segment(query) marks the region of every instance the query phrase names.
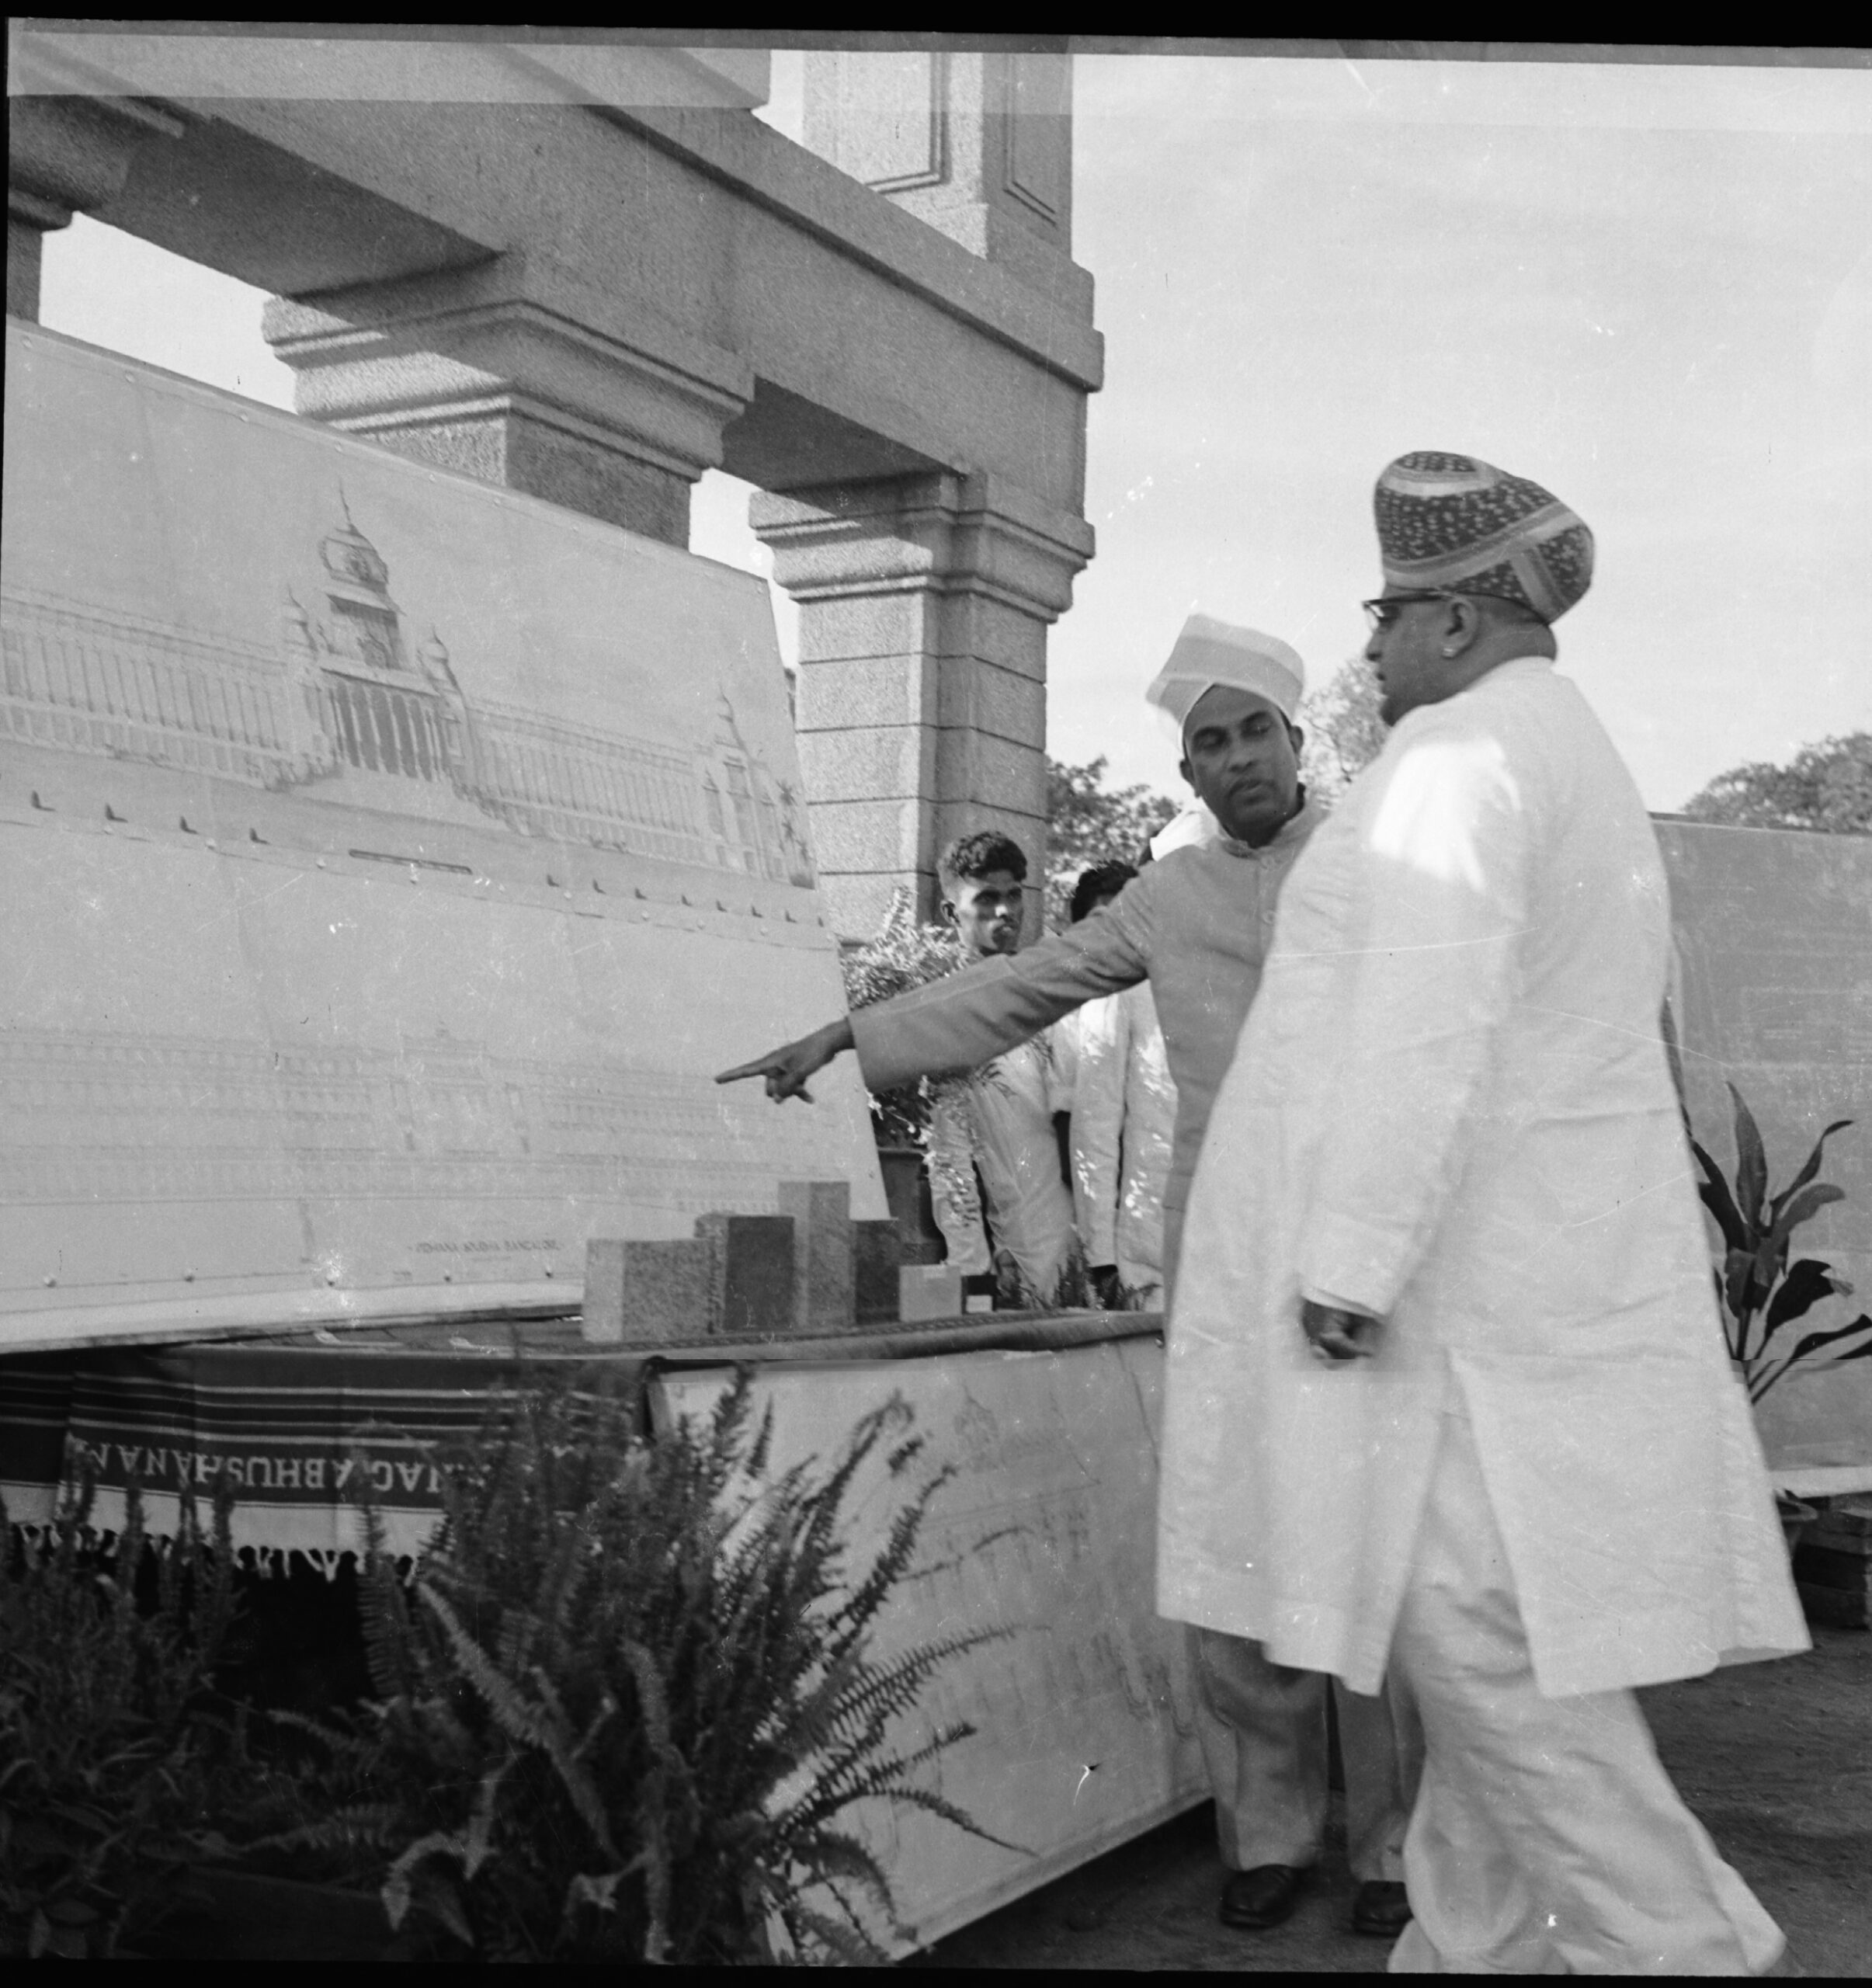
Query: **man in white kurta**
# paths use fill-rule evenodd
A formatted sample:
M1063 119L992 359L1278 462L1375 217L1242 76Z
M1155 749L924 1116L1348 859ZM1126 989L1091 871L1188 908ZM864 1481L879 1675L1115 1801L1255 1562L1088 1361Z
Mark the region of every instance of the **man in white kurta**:
M1727 1368L1686 1146L1658 1024L1669 940L1665 880L1651 825L1631 779L1582 696L1553 669L1550 622L1585 589L1591 535L1547 492L1465 457L1404 457L1379 488L1386 588L1370 654L1386 686L1390 742L1313 837L1287 881L1260 992L1217 1100L1191 1195L1167 1379L1158 1572L1164 1614L1262 1641L1270 1658L1374 1691L1389 1659L1417 1701L1429 1753L1404 1859L1414 1920L1393 1952L1394 1970L1759 1972L1780 1952L1780 1934L1670 1788L1629 1688L1808 1646L1749 1406Z

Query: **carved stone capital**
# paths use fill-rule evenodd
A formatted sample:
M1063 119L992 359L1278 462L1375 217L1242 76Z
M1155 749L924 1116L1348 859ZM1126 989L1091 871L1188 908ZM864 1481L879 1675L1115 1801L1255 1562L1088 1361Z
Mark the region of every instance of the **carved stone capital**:
M943 595L981 596L1048 624L1071 605L1072 579L1092 557L1096 535L1084 518L1044 503L1004 478L937 471L930 474L756 495L749 511L754 530L774 554L776 581L802 602L927 589Z
M753 392L752 375L743 361L662 320L643 305L603 294L544 259L512 253L471 268L268 303L263 321L268 342L296 374L297 411L429 461L502 483L674 543L686 544L688 485L722 458L721 429L743 411Z

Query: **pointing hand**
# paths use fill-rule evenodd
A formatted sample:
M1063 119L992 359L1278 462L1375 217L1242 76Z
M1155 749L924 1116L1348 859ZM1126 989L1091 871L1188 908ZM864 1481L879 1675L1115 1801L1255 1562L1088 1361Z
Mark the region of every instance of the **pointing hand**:
M794 1095L809 1103L812 1099L805 1082L842 1051L853 1048L853 1037L849 1020L842 1019L755 1060L721 1073L714 1081L723 1084L757 1076L765 1077L767 1095L777 1102Z

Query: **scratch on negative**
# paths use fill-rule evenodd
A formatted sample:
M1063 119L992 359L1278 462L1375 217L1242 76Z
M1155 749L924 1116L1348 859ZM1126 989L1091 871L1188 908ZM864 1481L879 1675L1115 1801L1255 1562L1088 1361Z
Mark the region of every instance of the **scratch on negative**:
M1331 960L1398 954L1463 950L1496 946L1525 937L1541 929L1537 926L1530 926L1471 938L1435 941L1405 943L1365 947L1339 947L1309 951L1294 950L1280 955L1282 961Z

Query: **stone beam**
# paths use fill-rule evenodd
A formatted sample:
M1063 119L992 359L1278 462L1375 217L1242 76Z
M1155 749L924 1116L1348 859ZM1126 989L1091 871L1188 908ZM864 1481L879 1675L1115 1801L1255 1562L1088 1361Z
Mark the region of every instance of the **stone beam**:
M131 96L75 93L13 97L9 106L9 188L6 311L12 315L37 320L43 235L69 225L76 212L96 210L120 192L139 152L154 139L175 140L183 136L185 122L170 111ZM13 81L95 85L97 79L55 60L31 64L26 76Z
M739 110L544 103L439 103L216 98L181 102L188 132L161 162L141 158L97 217L250 282L301 300L456 268L517 249L570 270L594 294L641 297L703 348L733 352L759 384L829 418L800 464L776 463L776 444L799 420L769 418L788 400L757 407L745 457L730 443L723 466L787 488L821 478L828 436L875 436L895 461L985 471L1027 485L1046 501L1075 509L1083 495L1084 400L1101 376L1085 274L1055 255L1047 283L985 259Z

